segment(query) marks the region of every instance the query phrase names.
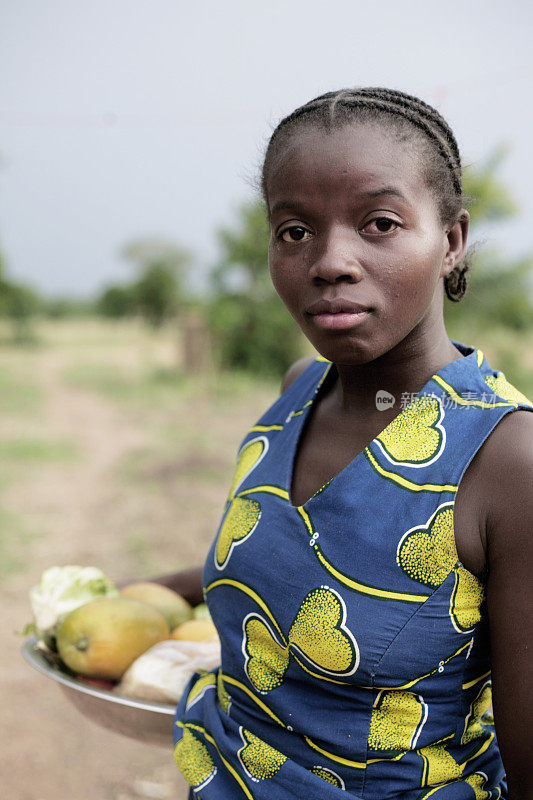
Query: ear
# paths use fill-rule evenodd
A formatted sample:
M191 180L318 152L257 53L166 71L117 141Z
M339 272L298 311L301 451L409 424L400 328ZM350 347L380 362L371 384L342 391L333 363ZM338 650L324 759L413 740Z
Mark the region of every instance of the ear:
M450 226L446 228L447 248L443 259L441 271L441 277L444 277L452 272L456 265L460 263L465 256L470 217L467 209L462 209L456 221Z

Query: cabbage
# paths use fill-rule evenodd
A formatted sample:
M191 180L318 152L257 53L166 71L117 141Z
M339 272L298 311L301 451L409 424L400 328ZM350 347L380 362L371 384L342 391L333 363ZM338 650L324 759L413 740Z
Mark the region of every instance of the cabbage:
M39 585L32 588L29 593L37 635L50 647L55 647L55 633L60 623L69 612L82 605L94 599L106 596L115 596L119 594L118 590L112 581L97 567L84 567L73 565L51 567L43 572Z

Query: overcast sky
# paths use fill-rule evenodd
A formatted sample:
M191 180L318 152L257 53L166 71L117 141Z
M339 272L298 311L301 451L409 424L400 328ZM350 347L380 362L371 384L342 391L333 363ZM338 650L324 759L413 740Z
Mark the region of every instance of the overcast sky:
M50 295L90 296L109 283L130 278L131 268L119 255L126 241L159 234L189 247L196 255L199 276L216 260L216 228L231 223L239 203L251 196L250 179L256 174L268 135L281 116L322 91L353 85L383 85L417 94L440 109L455 130L466 163L479 163L502 141L511 149L500 172L516 196L522 212L514 222L492 228L489 239L514 255L533 251L532 159L533 5L525 0L360 1L356 0L267 0L263 2L156 0L0 0L0 242L11 278L28 281Z

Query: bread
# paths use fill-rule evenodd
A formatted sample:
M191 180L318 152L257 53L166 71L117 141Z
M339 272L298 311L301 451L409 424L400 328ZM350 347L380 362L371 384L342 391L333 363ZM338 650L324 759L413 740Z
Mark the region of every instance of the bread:
M220 663L220 640L216 638L197 642L181 640L166 640L153 646L132 663L114 690L123 695L137 699L168 703L177 703L181 696L186 685L193 673L201 669L209 671L216 668Z

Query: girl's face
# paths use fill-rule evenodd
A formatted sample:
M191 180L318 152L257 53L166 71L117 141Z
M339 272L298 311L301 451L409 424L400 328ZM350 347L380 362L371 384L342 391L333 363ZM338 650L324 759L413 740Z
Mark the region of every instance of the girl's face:
M267 185L271 233L269 252L270 273L277 292L308 339L323 356L340 364L359 364L372 361L442 318L442 277L452 270L464 252L466 228L459 223L446 227L440 219L435 198L425 182L415 149L398 141L380 127L368 124L351 124L329 133L319 128L305 127L292 136L271 164Z

